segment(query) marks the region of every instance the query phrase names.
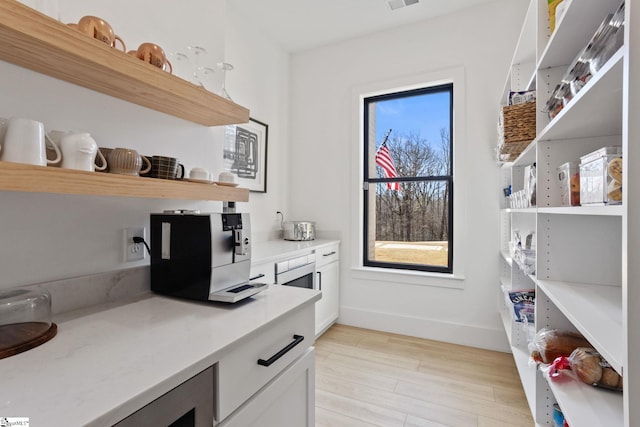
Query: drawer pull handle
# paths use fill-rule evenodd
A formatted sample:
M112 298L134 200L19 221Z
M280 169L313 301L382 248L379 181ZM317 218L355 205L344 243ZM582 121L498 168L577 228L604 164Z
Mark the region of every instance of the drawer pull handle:
M265 274L259 274L256 276L252 277L249 279L250 281L255 280L261 278L265 276Z
M333 251L332 252L324 254L322 255L325 257L330 256L336 254L336 253L337 252Z
M262 366L266 366L267 367L274 363L297 345L304 340L304 336L300 335L293 335L294 340L285 347L279 351L277 353L267 360L262 359L258 359L257 363Z

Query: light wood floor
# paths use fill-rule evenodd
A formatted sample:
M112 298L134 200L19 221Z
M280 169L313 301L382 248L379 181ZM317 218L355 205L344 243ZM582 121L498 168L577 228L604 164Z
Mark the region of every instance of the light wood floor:
M393 427L439 427L443 426L462 427L531 427L533 422L512 356L509 354L339 325L334 325L316 341L316 427L361 427L370 426Z

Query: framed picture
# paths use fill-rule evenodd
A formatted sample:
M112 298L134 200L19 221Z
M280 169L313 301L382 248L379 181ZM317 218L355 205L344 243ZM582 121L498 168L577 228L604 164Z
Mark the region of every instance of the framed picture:
M225 126L225 133L223 153L223 169L234 174L240 187L247 188L251 191L266 193L267 189L266 183L267 175L267 159L268 125L250 117L249 123Z

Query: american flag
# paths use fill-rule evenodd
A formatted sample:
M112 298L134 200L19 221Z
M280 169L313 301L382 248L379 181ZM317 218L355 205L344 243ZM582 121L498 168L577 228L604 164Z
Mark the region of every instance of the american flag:
M386 178L394 178L398 176L397 172L392 159L388 148L386 144L386 138L385 140L378 149L375 156L376 164L380 166L383 170ZM388 182L387 185L388 189L396 191L400 190L399 182Z

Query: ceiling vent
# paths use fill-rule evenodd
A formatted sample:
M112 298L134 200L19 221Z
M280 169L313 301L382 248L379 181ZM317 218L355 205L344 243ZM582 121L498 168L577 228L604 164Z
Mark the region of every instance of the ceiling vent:
M388 0L388 3L391 10L395 10L403 7L408 6L419 3L419 0Z

